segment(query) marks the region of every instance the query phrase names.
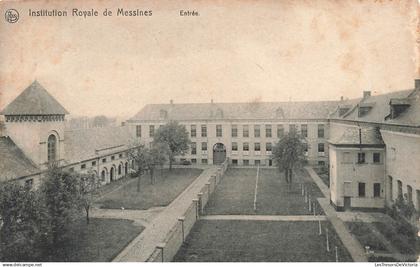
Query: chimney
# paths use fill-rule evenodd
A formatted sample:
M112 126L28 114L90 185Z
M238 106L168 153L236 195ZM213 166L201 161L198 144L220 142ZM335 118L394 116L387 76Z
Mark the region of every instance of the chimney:
M415 89L420 90L420 79L415 79Z
M173 102L173 99L170 99L170 103L172 106Z
M212 100L211 98L211 104L215 103L214 102L213 98Z
M363 91L363 98L366 98L371 96L371 91Z
M344 99L344 97L342 95L340 98L340 101L343 101Z

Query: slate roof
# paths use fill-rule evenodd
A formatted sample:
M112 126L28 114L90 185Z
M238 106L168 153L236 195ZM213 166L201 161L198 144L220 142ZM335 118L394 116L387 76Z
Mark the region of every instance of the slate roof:
M389 121L385 121L385 117L390 114L390 107L389 102L390 104L391 99L400 98L406 98L413 92L413 88L409 90L400 91L384 94L366 97L361 99L359 103L352 108L349 112L342 117L343 119L348 120L359 121L363 122L384 123ZM370 111L365 115L359 118L358 111L359 106L364 107L371 107Z
M107 153L112 153L127 149L133 141L127 126L122 127L103 127L84 129L65 131L65 159L67 164L75 163L91 159Z
M330 113L335 110L339 101L320 101L316 102L263 102L241 103L207 103L185 104L151 104L147 105L128 121L156 121L168 119L182 121L198 120L237 119L251 120L256 119L263 119L267 120L274 119L326 119ZM167 112L167 118L162 118L161 111Z
M415 126L420 127L420 90L415 90L405 99L410 105L406 110L397 117L395 119L387 120L387 123L393 124L406 125Z
M35 174L39 171L38 167L29 159L25 156L21 149L13 142L11 138L4 136L0 138L0 182L4 181L18 178Z
M385 145L380 134L379 131L374 128L361 128L359 133L359 127L346 127L341 134L336 134L335 137L331 137L331 138L328 142L335 145L376 145Z
M44 87L35 80L31 85L26 88L23 92L4 108L0 114L5 115L61 115L68 114L68 111L52 96L43 88Z

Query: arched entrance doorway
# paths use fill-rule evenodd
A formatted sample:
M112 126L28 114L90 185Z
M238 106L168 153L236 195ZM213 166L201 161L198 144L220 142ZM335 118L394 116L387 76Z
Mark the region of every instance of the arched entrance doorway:
M213 147L213 164L220 164L224 162L226 158L226 147L221 143L216 143Z
M125 166L125 175L129 174L128 173L128 164L126 161Z
M110 171L110 179L112 182L115 178L115 170L113 166Z

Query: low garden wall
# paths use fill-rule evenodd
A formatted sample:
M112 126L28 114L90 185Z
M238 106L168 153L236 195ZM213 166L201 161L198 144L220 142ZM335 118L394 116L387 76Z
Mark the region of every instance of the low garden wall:
M170 262L176 254L190 232L196 222L203 213L204 209L228 167L228 158L220 167L219 167L215 173L209 175L208 180L198 193L196 198L191 199L191 203L183 214L173 226L161 243L157 245L155 249L148 259L147 262Z

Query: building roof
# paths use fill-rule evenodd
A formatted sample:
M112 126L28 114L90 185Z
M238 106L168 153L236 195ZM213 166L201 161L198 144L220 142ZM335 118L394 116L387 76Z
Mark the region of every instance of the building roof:
M52 96L43 88L44 87L35 80L31 85L26 88L23 92L4 108L0 114L5 115L61 115L68 114L68 111Z
M0 138L0 182L4 181L18 178L35 174L39 172L38 167L28 158L24 154L20 148L13 142L11 138L4 136Z
M380 133L377 129L373 128L344 127L340 134L336 134L335 137L331 137L331 139L327 141L333 145L350 146L360 145L363 146L383 146L384 144Z
M126 150L134 140L131 136L128 128L125 126L123 127L103 127L84 129L65 131L65 159L67 164L70 164L80 162L112 153L116 153L119 151Z
M420 127L420 90L418 89L414 91L408 96L408 97L404 99L404 103L409 104L409 107L402 113L397 117L393 119L389 120L387 120L387 123L393 124L404 125L415 126Z
M349 120L365 122L378 123L386 123L385 119L390 113L390 103L391 99L399 99L408 97L413 91L413 89L400 91L384 94L372 96L367 96L361 99L358 104L353 107L349 112L342 117L345 120ZM359 117L359 107L371 109L364 115Z
M311 102L262 102L240 103L208 103L186 104L151 104L147 105L136 114L130 121L148 121L171 120L187 121L194 120L241 119L249 120L258 119L270 120L271 119L326 119L330 113L336 109L338 101L315 101Z

